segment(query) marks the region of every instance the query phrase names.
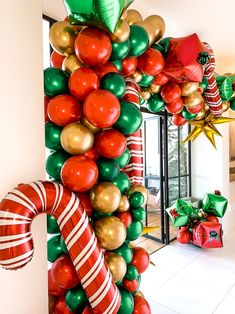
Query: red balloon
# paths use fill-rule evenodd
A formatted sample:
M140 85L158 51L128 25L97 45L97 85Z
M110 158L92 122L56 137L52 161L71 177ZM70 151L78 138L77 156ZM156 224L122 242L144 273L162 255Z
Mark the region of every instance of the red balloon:
M124 227L128 228L132 222L132 217L130 212L128 211L126 212L120 212L115 215L122 221L122 223L126 226Z
M44 96L44 115L45 123L49 121L48 112L48 105L51 99L50 97L46 96Z
M190 242L191 238L191 232L188 230L181 230L181 228L178 232L177 237L178 242L180 242L182 244L188 244Z
M65 58L64 56L59 54L55 51L53 51L50 57L50 61L52 66L57 68L61 68L62 66L62 64Z
M150 258L148 253L144 248L140 247L134 247L133 250L133 257L131 263L131 265L134 265L137 269L139 274L141 274L146 271L150 263Z
M118 69L116 67L112 62L109 61L104 64L94 68L92 69L95 71L99 78L100 79L105 75L112 72L113 73L118 73Z
M87 306L82 313L83 314L94 314L93 310L89 307Z
M172 117L172 121L174 125L180 127L178 126L182 126L186 124L187 122L187 120L183 117L181 113L177 113L179 114L174 114Z
M169 78L162 72L160 72L155 78L152 84L162 86L166 84L169 80Z
M197 114L202 111L202 110L204 107L204 102L202 101L201 103L196 106L192 107L188 107L186 108L188 112L193 114Z
M136 57L129 57L125 58L122 62L122 68L121 75L125 77L128 76L129 76L135 72L137 68L138 62Z
M136 295L134 297L134 309L132 313L133 314L151 314L151 310L149 305L146 299L140 296Z
M80 284L80 281L74 266L71 260L68 256L63 256L59 258L53 263L51 270L51 275L54 282L60 287L64 289L70 289Z
M74 44L75 52L78 58L85 64L89 66L94 67L103 64L109 60L111 54L112 48L111 42L110 38L106 32L98 28L91 27L87 27L80 32L76 39Z
M89 217L92 213L93 209L91 204L89 195L88 195L84 193L77 193L77 195L80 201L82 207L86 212L86 213Z
M72 73L69 79L69 87L70 93L80 101L83 102L88 95L93 91L98 89L100 84L99 81L97 74L92 70L87 68L79 68Z
M161 91L161 95L163 99L166 103L171 103L175 101L181 97L181 89L179 85L175 83L169 82L167 84L162 87Z
M75 122L81 119L82 113L82 108L80 104L75 98L71 96L66 94L62 94L52 98L48 105L48 115L51 121L57 125L62 126L64 126L70 123Z
M99 128L106 128L110 127L118 120L120 113L120 105L119 101L115 95L109 91L105 90L97 90L88 95L84 103L83 108L83 112L86 119L93 125Z
M53 314L73 314L68 308L66 304L65 298L63 297L62 297L57 300Z
M183 110L184 106L184 104L182 98L180 98L178 99L172 103L168 103L166 106L166 110L170 113L175 114L179 113Z
M132 281L125 279L123 279L122 284L122 285L126 291L127 290L129 292L135 292L138 288L139 282L138 284L138 279L130 280Z
M96 150L97 149L93 146L92 148L83 154L79 155L82 156L87 157L93 160L93 161L97 161L99 158L100 157Z
M66 289L64 289L57 285L55 281L53 279L51 274L51 270L52 269L48 270L48 290L50 295L55 296L64 296L66 292Z
M109 130L105 130L97 134L95 146L99 155L103 157L113 159L119 157L123 154L126 149L126 140L124 135L118 131L111 129Z
M160 52L159 51L152 48L149 48L147 51L140 56L138 58L138 68L144 73L151 76L155 76L161 72L163 70L164 66L164 58Z
M71 190L75 192L84 192L90 190L95 184L98 178L98 168L95 162L89 158L82 156L73 156L66 161L61 171L61 179L64 185Z
M207 217L206 215L206 220L209 221L218 223L219 221L219 219L214 215L208 215Z

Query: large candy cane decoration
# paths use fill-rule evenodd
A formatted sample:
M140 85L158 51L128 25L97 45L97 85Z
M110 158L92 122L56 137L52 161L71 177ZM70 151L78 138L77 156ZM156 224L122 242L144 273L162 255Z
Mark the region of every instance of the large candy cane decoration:
M67 246L69 253L79 277L82 285L85 290L94 313L101 314L113 314L117 313L120 305L120 298L118 290L112 279L110 272L104 260L103 254L97 244L97 240L94 232L88 221L88 217L80 205L78 197L73 193L67 190L60 184L39 181L33 183L20 185L7 195L0 204L0 263L4 268L13 270L23 267L31 260L33 253L33 243L31 231L31 223L34 218L41 213L45 213L53 215L56 219L58 223L63 237Z
M207 78L208 82L208 86L204 94L211 111L215 116L220 116L222 113L222 102L218 86L214 75L215 67L215 58L214 53L212 49L208 43L204 43L204 46L208 49L210 57L210 59L206 65L205 64L205 69L204 76Z

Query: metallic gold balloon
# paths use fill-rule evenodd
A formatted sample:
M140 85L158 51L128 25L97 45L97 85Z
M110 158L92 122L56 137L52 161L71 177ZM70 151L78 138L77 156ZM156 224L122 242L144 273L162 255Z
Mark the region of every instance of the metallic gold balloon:
M90 198L92 206L94 209L103 213L111 213L118 209L121 199L121 193L118 187L112 183L110 182L101 182L92 189L90 193Z
M121 19L118 23L116 28L114 32L110 34L110 36L113 42L121 43L126 41L129 37L130 33L130 29L129 25L126 21Z
M141 22L135 24L138 25L145 29L146 33L147 32L149 39L149 46L151 46L155 41L156 36L155 33L155 29L153 25L149 23L148 23L145 21Z
M223 107L222 108L223 112L225 112L230 109L230 102L228 101L224 101L222 104Z
M125 19L129 25L132 25L143 21L142 15L136 10L132 9L128 10L127 11L127 17Z
M204 109L200 112L199 112L194 120L202 120L204 118L206 113L205 109Z
M139 296L143 298L144 298L144 294L142 292L138 290L135 294L135 296Z
M105 259L108 266L112 275L112 277L115 283L116 282L121 281L124 277L126 273L127 269L127 265L123 257L117 254L112 252L109 252L105 254Z
M131 75L131 78L137 83L139 83L141 80L143 75L141 71L137 70Z
M199 83L195 82L186 82L181 85L181 88L182 96L189 96L191 95L198 90L199 86Z
M131 193L136 192L141 192L144 196L145 200L143 205L144 207L147 203L148 199L148 191L143 185L139 184L132 184L130 189L128 193L128 197Z
M141 90L141 94L140 92L142 98L145 100L146 100L150 99L151 95L150 91L148 90Z
M101 129L96 127L90 123L87 119L83 118L82 119L82 124L86 126L95 134L101 131Z
M62 68L66 73L70 75L73 72L78 69L85 66L84 65L78 58L77 58L75 54L70 54L72 55L67 56L64 60L62 64Z
M153 84L152 83L149 89L150 92L154 94L159 93L161 88L161 86Z
M197 106L198 105L203 102L204 102L204 100L201 94L197 91L195 92L189 96L184 98L184 102L185 106L190 108L193 107Z
M56 52L63 55L67 56L74 53L74 43L77 35L76 28L66 21L61 21L53 24L49 32L49 40L51 45Z
M125 19L126 21L127 15L127 11L124 11L121 17L121 19Z
M116 217L112 216L113 217L105 217L95 221L94 226L95 233L98 239L98 242L101 247L107 250L114 250L120 247L124 242L126 238L126 229L124 225L121 221L121 220Z
M121 198L121 200L117 210L117 212L125 212L129 210L130 206L130 204L127 196L126 195L122 195Z
M152 15L148 17L143 21L145 22L152 25L155 31L155 42L158 42L163 36L165 32L165 22L161 16L157 15Z
M86 126L80 123L75 122L75 123L68 124L62 131L61 136L61 144L65 151L73 155L80 154L82 154L86 152L93 146L94 142L94 135L90 129Z

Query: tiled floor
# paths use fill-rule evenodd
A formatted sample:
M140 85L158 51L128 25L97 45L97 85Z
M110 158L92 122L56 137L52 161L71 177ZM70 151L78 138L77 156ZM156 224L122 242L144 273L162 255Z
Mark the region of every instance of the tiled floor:
M185 314L235 314L235 229L224 238L224 248L207 250L194 247L190 245L182 245L176 242L159 250L151 255L151 260L156 266L150 265L149 269L142 275L141 289L151 306L152 314L172 314L176 313Z

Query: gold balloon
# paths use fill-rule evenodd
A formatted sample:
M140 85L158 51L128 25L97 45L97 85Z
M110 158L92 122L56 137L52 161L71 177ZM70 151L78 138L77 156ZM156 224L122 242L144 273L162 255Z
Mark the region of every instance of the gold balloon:
M143 206L145 206L147 204L148 198L148 193L149 195L148 191L143 185L139 184L132 184L130 189L128 193L128 197L131 193L136 192L141 192L144 196L145 201L144 202Z
M74 26L70 25L70 23L66 21L61 21L53 24L49 32L49 40L51 45L56 52L63 55L67 56L74 53L74 44L77 34L76 30Z
M155 41L156 36L155 35L155 29L153 25L149 23L148 23L145 21L141 22L135 24L138 25L145 29L146 33L147 32L149 39L149 46L151 46Z
M159 41L163 36L165 32L165 22L161 16L157 15L152 15L148 17L143 21L145 22L152 25L155 31L155 42Z
M150 99L151 95L150 91L145 89L143 90L142 90L140 94L141 94L141 97L145 100L146 100Z
M194 93L189 96L184 98L184 102L185 106L191 108L196 106L202 103L203 101L204 103L204 100L201 94L197 91L194 92Z
M141 71L137 70L131 75L131 78L137 83L139 83L141 80L143 75Z
M94 135L89 128L80 123L75 122L75 123L68 124L62 131L61 136L61 144L65 151L73 155L80 154L82 154L88 151L93 146L94 140Z
M126 273L127 269L127 265L123 257L117 254L112 252L109 252L105 254L105 259L108 266L112 275L112 277L115 283L116 282L121 281L124 277Z
M62 68L66 73L70 75L72 73L76 70L82 67L84 67L84 64L77 58L75 54L70 54L72 55L67 56L64 60L62 64Z
M121 199L121 195L120 191L118 187L112 183L108 182L101 182L92 189L90 193L90 198L92 206L94 209L103 213L111 213L118 209Z
M125 19L129 25L132 25L143 21L142 15L136 10L132 9L128 10L127 11L127 17Z
M91 124L87 119L83 118L82 119L82 124L86 126L95 134L101 131L101 129Z
M116 28L114 32L110 34L112 41L119 43L125 42L129 37L130 33L130 28L127 22L126 21L121 19L118 23Z
M127 11L124 11L121 17L121 19L125 19L126 21L127 15Z
M135 296L139 296L144 298L144 294L140 291L138 290L135 294Z
M191 95L198 90L199 86L199 83L195 82L186 82L181 85L181 88L182 96L189 96Z
M118 207L117 211L120 212L125 212L129 210L130 206L129 200L127 196L126 195L122 195L121 198L121 200Z
M225 112L230 109L230 102L228 101L224 101L222 104L222 108L223 112Z
M108 250L114 250L121 246L124 242L126 238L126 229L123 223L117 217L111 216L113 217L105 217L95 221L94 226L95 233L97 237L100 247L105 249Z
M159 93L161 88L161 86L153 84L152 83L149 89L150 92L154 94Z
M198 113L195 119L196 120L202 120L205 116L206 112L204 108L202 111Z

